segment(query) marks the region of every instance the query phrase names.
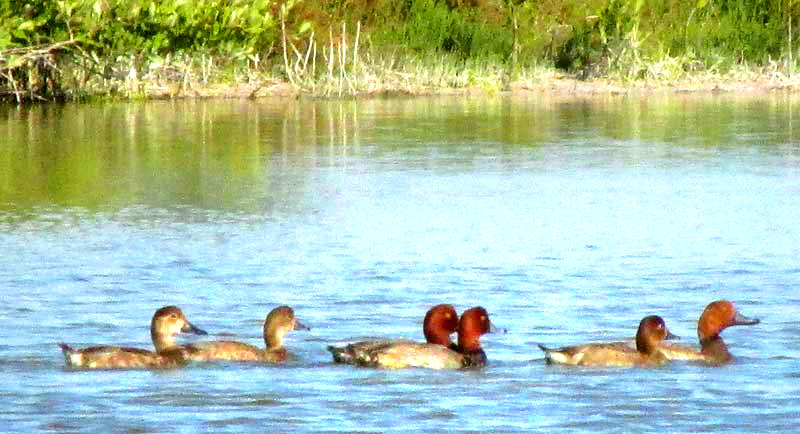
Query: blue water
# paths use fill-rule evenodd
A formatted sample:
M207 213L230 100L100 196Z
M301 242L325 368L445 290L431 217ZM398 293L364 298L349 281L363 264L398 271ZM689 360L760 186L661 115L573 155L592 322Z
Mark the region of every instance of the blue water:
M442 98L353 101L220 101L44 107L0 110L0 321L0 421L8 432L369 432L448 431L503 432L791 432L800 409L800 328L800 132L795 130L798 101L781 95L755 99L721 97L652 99ZM79 346L113 344L150 348L148 324L155 308L175 303L214 339L232 337L261 346L261 324L269 309L287 303L312 330L289 334L292 362L278 366L207 364L174 371L66 372L57 341ZM631 338L642 316L657 313L688 344L696 344L695 323L705 305L719 298L732 300L742 313L763 320L758 326L729 328L723 335L738 362L718 369L678 362L656 369L578 369L545 365L536 343L557 345ZM452 302L459 311L481 304L508 333L485 336L482 341L491 365L481 371L375 370L333 365L325 346L371 336L422 339L421 318L431 304Z

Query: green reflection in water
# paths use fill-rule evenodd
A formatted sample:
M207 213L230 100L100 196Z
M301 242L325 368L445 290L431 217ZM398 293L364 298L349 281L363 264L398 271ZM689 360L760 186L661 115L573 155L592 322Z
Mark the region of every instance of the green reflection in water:
M497 163L514 164L522 151L528 158L547 157L559 146L574 146L601 141L646 143L642 146L610 147L611 157L622 164L647 158L654 146L662 152L676 146L702 149L737 146L753 147L797 155L794 112L798 99L779 94L761 98L705 97L638 98L615 96L590 98L518 97L451 97L330 101L269 99L253 101L178 101L120 104L13 107L0 107L0 209L21 210L42 207L78 207L90 210L113 210L133 206L164 208L185 207L243 212L258 212L278 208L304 213L306 198L316 186L307 185L316 168L337 166L347 171L350 160L388 160L406 168L422 166L430 170L460 170L457 164L442 168L442 156L464 163L462 170L470 170L470 164L488 158Z
M215 208L235 207L258 191L264 191L263 183L268 182L274 154L286 149L286 120L293 115L277 104L251 104L239 102L199 102L162 102L139 104L40 106L27 109L6 109L0 135L5 143L0 149L0 202L5 207L22 207L42 205L78 206L91 209L123 207L134 204L158 207L187 206Z

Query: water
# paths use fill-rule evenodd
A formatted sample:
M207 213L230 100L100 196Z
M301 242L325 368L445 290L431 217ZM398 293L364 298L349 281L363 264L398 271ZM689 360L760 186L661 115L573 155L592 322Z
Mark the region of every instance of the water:
M390 432L429 431L526 432L552 430L576 432L783 432L795 430L800 385L798 316L800 312L800 148L796 98L776 95L759 99L725 97L648 99L443 98L354 101L196 101L0 109L0 321L0 415L4 430L18 432ZM312 330L290 334L287 344L295 359L283 366L212 364L165 372L68 372L56 343L129 345L150 348L148 326L154 309L175 303L213 339L227 337L261 345L261 321L272 307L288 303ZM716 369L678 362L659 369L574 369L545 365L536 343L555 345L627 338L646 314L663 315L672 331L694 344L696 320L706 303L722 298L733 300L744 314L763 319L759 326L730 328L723 334L738 363ZM325 345L371 336L422 339L420 321L428 306L450 302L460 311L481 304L507 332L482 339L492 365L479 372L383 371L332 365Z

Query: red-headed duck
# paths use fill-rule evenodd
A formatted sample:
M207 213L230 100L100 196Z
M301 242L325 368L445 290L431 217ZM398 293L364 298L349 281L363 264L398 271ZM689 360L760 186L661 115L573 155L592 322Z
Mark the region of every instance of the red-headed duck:
M264 322L263 331L266 348L262 349L244 343L233 341L219 341L195 343L181 347L186 358L193 361L246 361L270 363L280 363L288 359L288 352L283 343L287 333L293 330L309 330L309 328L296 319L293 309L287 306L280 306L270 311Z
M663 340L673 336L668 330L664 321L661 317L653 315L642 319L637 330L635 350L622 343L608 343L590 344L553 349L548 348L540 344L539 346L545 353L546 361L551 364L610 367L657 366L669 361L660 351L658 347Z
M673 345L662 345L661 350L664 355L671 360L684 360L697 361L712 364L725 364L735 359L729 352L725 343L719 335L726 327L742 325L754 325L759 323L760 319L749 318L741 314L730 301L724 300L711 302L704 310L698 321L697 330L701 351L685 346Z
M428 309L423 321L423 332L427 343L446 347L457 348L451 340L450 335L457 331L459 322L458 316L454 307L449 304L440 304ZM328 349L332 354L334 362L339 363L363 365L367 363L372 354L381 349L389 348L394 345L405 344L412 344L416 342L409 340L393 340L386 339L380 340L361 341L349 344L343 347L329 346Z
M486 365L487 359L480 343L480 336L494 330L487 312L483 307L475 307L463 312L458 325L458 344L456 351L450 347L438 344L406 342L372 348L357 360L357 364L364 366L397 369L413 367L435 369L456 369L472 367L481 367Z
M173 368L185 365L186 361L175 343L175 336L180 333L192 333L202 335L208 334L190 323L184 314L177 306L166 306L157 310L153 316L151 323L151 336L156 352L141 349L110 346L98 346L77 350L64 343L59 343L65 358L66 367L81 369L156 369Z

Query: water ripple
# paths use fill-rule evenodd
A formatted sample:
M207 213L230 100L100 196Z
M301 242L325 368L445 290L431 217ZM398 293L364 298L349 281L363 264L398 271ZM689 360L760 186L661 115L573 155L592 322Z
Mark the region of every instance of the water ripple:
M798 290L800 286L797 152L789 126L794 102L675 101L616 99L602 102L464 99L407 101L183 102L66 107L50 121L54 139L3 145L0 154L21 146L26 158L0 158L21 180L6 180L0 192L0 282L5 302L0 307L0 416L7 431L100 432L541 432L792 432L798 408ZM285 343L293 357L283 366L208 362L170 371L69 371L55 343L130 345L150 349L149 325L154 309L175 303L212 335L198 339L236 339L263 346L262 321L271 308L288 303L313 330L289 333ZM658 314L692 346L699 316L708 301L731 298L743 313L763 319L757 327L733 327L722 333L737 363L718 368L680 362L658 369L593 369L546 365L537 344L561 345L632 338L642 315ZM452 302L459 312L478 304L487 308L494 323L510 331L481 337L491 364L481 371L380 370L334 365L325 346L373 337L422 340L421 320L428 306ZM69 152L52 161L35 149L57 149L71 142L83 163L58 167L65 197L53 196L47 173L27 168L70 163ZM86 124L110 154L84 147ZM467 136L446 127L454 119L473 128ZM7 126L8 137L31 130L31 125ZM104 192L90 201L71 192Z

